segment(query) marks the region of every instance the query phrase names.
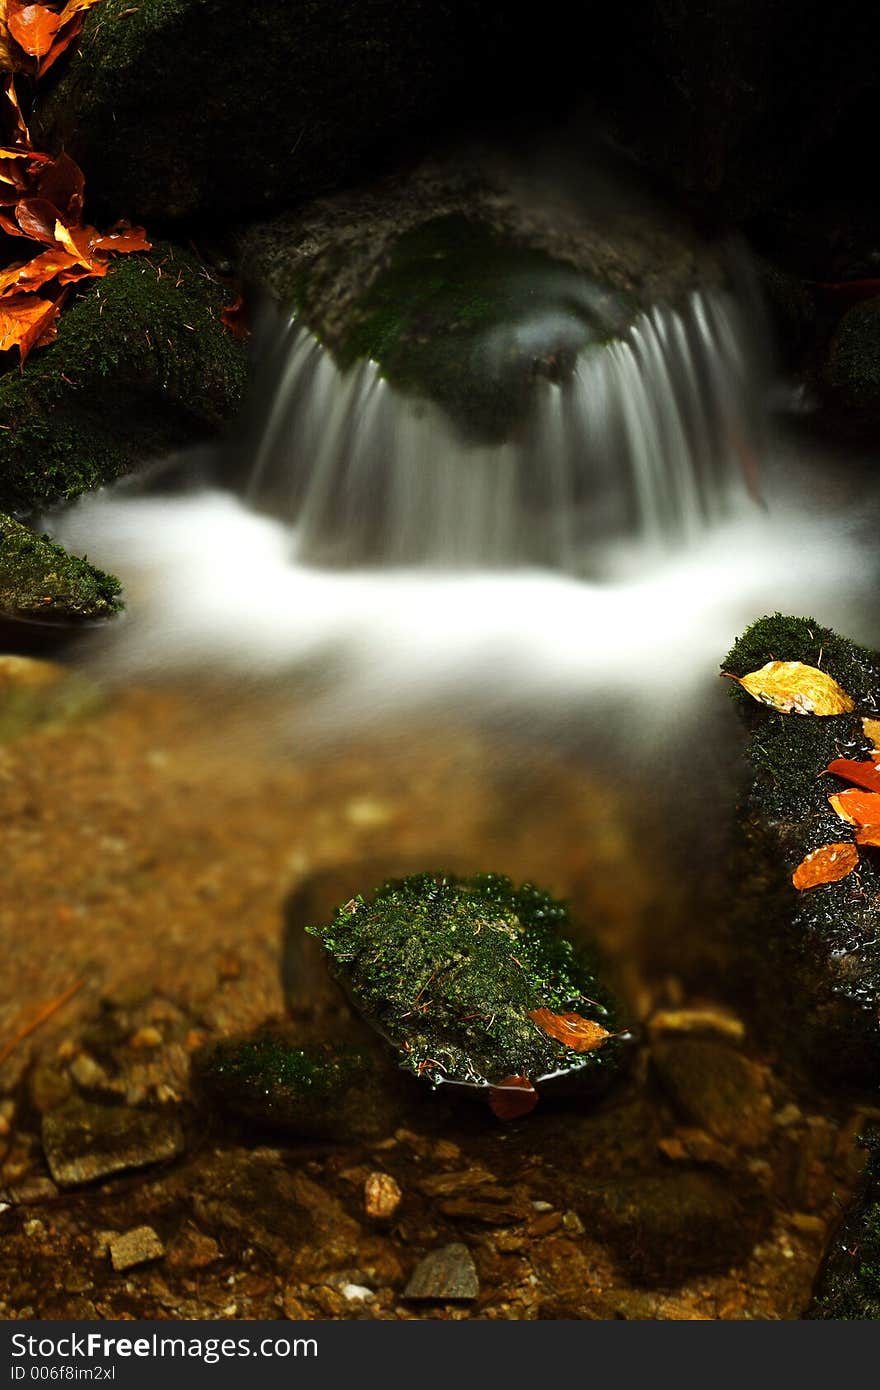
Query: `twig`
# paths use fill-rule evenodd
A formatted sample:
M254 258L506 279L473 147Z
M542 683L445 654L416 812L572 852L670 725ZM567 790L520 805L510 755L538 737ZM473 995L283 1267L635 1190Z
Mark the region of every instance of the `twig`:
M5 1062L17 1046L66 1004L85 984L85 980L79 980L41 1009L39 1013L28 1023L21 1028L0 1050L0 1065Z

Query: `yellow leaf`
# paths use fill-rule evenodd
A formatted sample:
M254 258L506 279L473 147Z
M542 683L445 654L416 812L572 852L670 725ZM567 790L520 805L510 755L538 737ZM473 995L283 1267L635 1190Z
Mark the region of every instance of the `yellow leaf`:
M854 701L829 675L815 667L798 662L769 661L764 667L741 678L726 672L724 674L735 680L755 699L785 713L827 716L849 713L854 709Z
M794 887L802 891L809 888L840 880L848 875L858 865L858 850L854 844L846 842L837 842L824 845L808 854L794 872L792 879Z

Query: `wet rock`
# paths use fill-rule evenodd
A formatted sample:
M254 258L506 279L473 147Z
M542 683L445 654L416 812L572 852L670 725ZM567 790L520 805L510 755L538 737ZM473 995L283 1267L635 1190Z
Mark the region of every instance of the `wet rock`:
M747 630L725 660L723 669L738 677L760 669L771 660L800 662L820 669L834 679L856 704L852 713L815 717L781 713L755 700L732 682L732 694L749 732L750 786L741 806L739 828L731 863L733 891L728 895L730 937L740 970L743 1002L760 1014L762 1027L792 1059L799 1057L829 1074L876 1081L880 1064L880 873L872 852L860 854L856 871L840 880L798 892L791 875L807 854L824 844L855 841L855 827L841 820L829 803L829 796L844 789L847 783L824 771L837 758L860 760L876 757L868 721L880 716L880 658L810 619L776 616L761 619Z
M523 1081L532 1092L528 1109L542 1088L557 1089L566 1084L594 1092L609 1082L619 1068L623 1044L613 1034L617 1020L616 1004L597 978L595 963L561 934L568 921L566 908L530 884L516 890L508 879L493 874L458 880L452 876L421 875L388 883L368 902L359 897L344 904L330 924L308 928L323 943L334 971L367 1021L396 1049L401 1068L438 1086L453 1086L485 1100ZM559 1041L557 1031L568 1037L562 1015L578 1020L576 1027L591 1031L589 1040Z
M10 517L0 514L0 614L19 620L75 623L98 620L111 616L121 608L119 582L83 560L71 555L46 536L38 535Z
M142 462L211 436L240 405L247 374L247 355L241 344L222 325L219 317L229 294L191 253L158 241L149 254L123 257L111 271L74 301L60 318L56 342L30 359L26 372L7 372L0 382L0 510L28 512L115 480ZM108 577L12 529L5 543L17 578L12 602L39 607L40 576L55 573L59 607L88 618L111 613L118 604L118 585Z
M654 1067L673 1104L685 1121L707 1132L722 1143L755 1148L763 1143L773 1126L772 1110L761 1069L730 1047L710 1040L690 1040L653 1046L652 1053Z
M340 1238L330 1222L316 1227L316 1218L322 1218L321 1205L314 1198L313 1184L290 1172L279 1153L264 1149L253 1150L233 1149L218 1152L198 1174L191 1192L186 1193L192 1203L193 1214L200 1229L218 1241L224 1250L255 1247L277 1262L279 1268L288 1268L294 1255L307 1240L326 1250L330 1259L338 1244L351 1249L352 1230L357 1233L356 1223L345 1224Z
M395 1179L386 1173L374 1172L366 1178L364 1186L364 1203L366 1215L371 1219L382 1222L390 1220L398 1210L402 1199L401 1189Z
M812 1319L831 1320L880 1320L880 1141L876 1135L868 1141L870 1154L862 1189L833 1235L817 1278L812 1302L806 1316Z
M336 1139L376 1135L393 1123L396 1113L393 1089L385 1086L380 1065L368 1053L351 1045L297 1046L291 1034L283 1028L270 1028L242 1038L223 1040L200 1049L192 1058L193 1076L203 1093L231 1117L307 1137Z
M749 1254L768 1218L767 1206L747 1184L738 1189L729 1179L701 1170L675 1170L663 1175L626 1178L582 1191L580 1212L588 1235L607 1243L632 1279L646 1283L667 1283L681 1280L691 1274L723 1268Z
M115 1173L143 1167L175 1157L184 1149L184 1138L181 1123L176 1115L117 1106L107 1106L73 1101L45 1115L42 1128L43 1147L52 1178L61 1186L78 1186Z
M100 17L92 13L52 95L41 99L36 128L38 148L67 148L88 171L90 195L110 215L130 214L164 224L168 219L239 218L244 211L295 203L307 191L339 183L348 174L361 174L370 155L380 153L395 136L411 138L419 123L460 105L482 93L489 56L479 42L483 26L480 8L468 7L464 40L462 8L456 0L416 0L404 9L386 0L335 0L258 8L244 27L236 0L213 0L208 10L202 0L143 0L134 8L124 0L104 0ZM143 119L150 110L149 132Z
M415 1268L403 1293L405 1299L415 1301L472 1301L479 1296L479 1282L475 1265L468 1247L461 1243L452 1243L425 1256Z
M845 313L836 329L829 347L823 371L822 383L828 405L848 414L851 427L874 431L880 419L880 297L854 306Z
M716 1036L724 1038L734 1043L742 1042L745 1035L745 1027L743 1021L730 1011L716 1005L706 1005L701 1007L661 1009L652 1014L647 1024L649 1033L652 1038L681 1035Z
M160 1259L164 1254L164 1247L156 1232L149 1226L141 1226L114 1237L107 1243L112 1266L117 1273Z

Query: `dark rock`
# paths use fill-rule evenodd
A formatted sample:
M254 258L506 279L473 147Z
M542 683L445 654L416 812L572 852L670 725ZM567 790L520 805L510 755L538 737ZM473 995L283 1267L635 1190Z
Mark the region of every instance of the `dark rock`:
M871 1150L862 1189L833 1235L817 1279L812 1302L806 1316L811 1319L834 1320L880 1320L880 1143L876 1136L866 1142Z
M683 1040L654 1046L652 1055L654 1066L664 1087L683 1120L706 1131L723 1143L744 1147L756 1147L763 1143L773 1126L772 1109L761 1069L730 1047L710 1040Z
M861 426L874 432L880 420L880 298L874 298L850 308L841 319L831 341L824 366L822 383L827 403L833 408L849 413L851 427Z
M415 1268L403 1293L405 1299L416 1301L472 1301L479 1296L479 1282L475 1265L467 1246L460 1243L452 1243L426 1255Z
M247 352L218 319L230 295L192 254L160 242L149 254L122 257L105 278L93 283L60 317L57 342L31 356L22 372L10 371L0 379L0 506L12 512L35 510L116 479L145 460L208 437L239 407L247 376ZM117 590L109 579L67 560L68 586L85 586L83 603L93 610L100 598L110 612Z
M828 673L856 703L852 713L819 717L782 713L753 699L737 685L731 691L750 732L751 783L743 802L731 867L734 888L729 895L730 929L742 977L743 1006L760 1013L763 1028L776 1037L789 1058L801 1057L829 1074L876 1081L880 1056L880 878L873 851L861 852L856 870L841 880L798 892L791 875L807 854L823 844L855 841L855 827L842 821L827 799L847 786L841 779L822 773L834 758L867 759L874 756L873 744L862 722L880 714L880 658L809 619L777 616L760 619L748 629L725 660L724 669L738 677L759 670L770 660L802 662Z
M298 1046L288 1030L267 1027L248 1037L225 1039L201 1049L193 1058L193 1075L201 1088L223 1111L242 1120L302 1136L333 1139L379 1134L395 1122L397 1111L383 1086L379 1066L369 1054L347 1045Z
M110 617L122 607L119 582L83 560L68 553L45 536L37 535L11 517L0 514L0 614L19 619L43 622L81 623Z
M237 219L243 212L288 205L309 191L338 183L396 136L411 136L419 122L453 109L485 80L486 52L480 43L481 7L463 0L416 0L404 7L382 0L273 0L250 10L245 24L236 0L145 0L133 7L125 0L104 0L100 14L89 13L82 37L53 93L42 99L34 131L40 148L65 146L86 170L90 195L109 216L129 215L156 221L220 215Z
M43 1147L52 1178L61 1186L78 1186L115 1173L143 1167L175 1157L182 1152L184 1145L183 1129L177 1116L159 1111L136 1110L128 1107L86 1104L74 1100L44 1116L42 1128Z
M744 1183L740 1191L730 1178L695 1169L675 1170L660 1176L636 1176L585 1189L581 1195L581 1215L588 1234L607 1243L633 1280L650 1284L679 1282L693 1273L722 1269L748 1255L768 1219L768 1206L754 1187Z
M528 1078L532 1087L570 1085L592 1091L604 1087L619 1069L624 1043L611 1035L616 1027L616 1005L597 978L595 962L561 934L568 923L567 908L530 884L517 889L503 876L483 875L468 879L426 874L389 882L368 901L359 896L342 905L331 923L308 928L323 944L334 971L367 1021L396 1048L401 1068L438 1086L455 1085L486 1100L501 1083ZM564 1013L606 1030L606 1038L581 1051L557 1039L531 1016L541 1009L551 1020Z

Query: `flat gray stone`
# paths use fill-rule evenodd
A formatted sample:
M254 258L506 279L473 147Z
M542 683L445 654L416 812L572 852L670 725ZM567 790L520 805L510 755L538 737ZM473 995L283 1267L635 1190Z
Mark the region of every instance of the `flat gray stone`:
M404 1291L403 1297L410 1300L429 1301L472 1301L479 1295L479 1281L475 1265L468 1247L461 1243L451 1243L426 1255L416 1267Z
M42 1141L48 1167L55 1182L64 1187L78 1186L118 1172L139 1168L175 1157L184 1148L184 1134L179 1120L175 1115L123 1106L87 1104L76 1100L43 1116Z

